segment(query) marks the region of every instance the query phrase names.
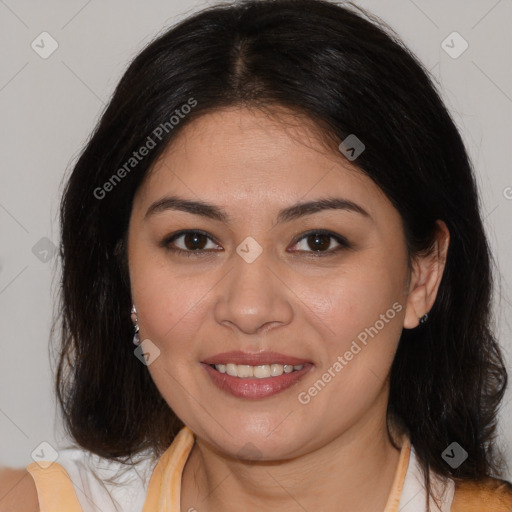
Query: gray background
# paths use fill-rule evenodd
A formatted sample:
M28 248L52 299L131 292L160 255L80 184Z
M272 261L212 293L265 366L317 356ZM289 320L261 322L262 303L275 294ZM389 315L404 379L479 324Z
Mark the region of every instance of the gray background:
M84 0L51 1L0 0L1 65L0 70L0 136L2 151L0 178L0 326L1 330L0 387L0 465L23 467L31 462L31 454L43 440L58 448L63 443L63 433L53 395L48 336L60 277L52 249L58 242L58 204L63 182L128 63L157 33L208 3L189 0L110 1ZM356 2L381 17L392 26L438 80L442 94L461 130L473 160L481 192L486 228L502 275L501 292L496 298L497 333L504 349L510 372L512 359L510 287L512 272L507 264L512 258L512 174L511 170L512 100L512 2L508 0L365 0ZM512 467L512 390L508 390L500 417L500 442ZM443 48L443 41L456 30L470 46L457 58L452 58ZM40 35L45 30L58 42L58 49L45 60L31 48L31 43L42 45ZM446 41L452 52L461 50L462 40L451 37ZM507 477L512 480L512 468Z

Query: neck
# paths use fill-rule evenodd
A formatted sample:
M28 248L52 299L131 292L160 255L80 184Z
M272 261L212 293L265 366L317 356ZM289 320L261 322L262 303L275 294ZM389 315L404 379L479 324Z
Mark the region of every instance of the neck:
M197 439L185 466L182 478L181 511L196 510L203 512L239 512L241 504L245 510L269 511L278 508L282 512L305 510L321 510L327 512L351 512L355 510L367 510L384 511L391 489L400 453L392 444L388 436L384 419L377 421L373 420L359 422L315 451L284 461L267 461L249 462L221 456Z

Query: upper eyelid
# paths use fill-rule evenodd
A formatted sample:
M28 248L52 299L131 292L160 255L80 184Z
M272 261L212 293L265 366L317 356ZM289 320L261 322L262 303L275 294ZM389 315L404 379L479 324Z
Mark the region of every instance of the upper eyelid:
M195 229L191 229L189 230L182 230L175 233L164 238L163 243L166 244L179 238L185 235L195 233L201 234L205 236L211 241L217 244L218 245L220 245L212 235L208 234L208 233L198 229L194 230Z

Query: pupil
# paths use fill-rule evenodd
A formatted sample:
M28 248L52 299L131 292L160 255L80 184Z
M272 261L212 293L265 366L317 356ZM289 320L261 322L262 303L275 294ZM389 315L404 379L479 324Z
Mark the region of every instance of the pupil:
M203 249L202 244L197 241L203 239L203 243L206 236L199 233L187 233L185 236L184 243L185 241L185 246L190 250ZM195 247L198 242L201 247Z
M328 249L330 242L329 243L329 238L327 235L321 234L314 234L316 235L311 235L307 238L314 240L314 245L315 243L316 247L310 247L314 249ZM323 237L324 242L322 245L321 241ZM320 239L320 243L318 243L319 241Z

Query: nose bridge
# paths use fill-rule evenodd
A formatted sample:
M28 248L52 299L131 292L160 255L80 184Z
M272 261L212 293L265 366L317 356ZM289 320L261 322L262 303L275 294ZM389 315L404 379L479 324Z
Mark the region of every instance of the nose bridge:
M236 253L232 258L232 269L223 281L223 289L217 301L215 308L215 314L217 322L222 323L228 322L246 333L253 333L259 330L263 325L271 323L288 323L293 313L287 297L284 284L274 275L277 270L273 270L272 253L267 247L266 251L256 240L247 237L236 249Z

